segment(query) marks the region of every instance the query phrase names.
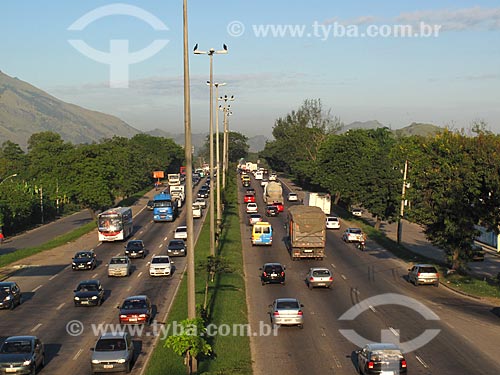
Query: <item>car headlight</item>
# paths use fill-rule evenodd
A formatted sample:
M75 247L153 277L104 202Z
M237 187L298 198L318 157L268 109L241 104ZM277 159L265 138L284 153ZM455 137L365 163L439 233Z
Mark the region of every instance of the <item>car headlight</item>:
M94 364L99 364L100 363L99 360L95 359L92 359L91 363L92 362Z
M119 363L125 363L126 361L126 359L120 359L116 362Z
M97 296L92 296L91 299L94 300L98 298Z
M72 262L72 265L76 265L76 263L74 262Z
M13 296L9 295L5 297L5 300L8 301L12 299L12 297Z
M23 366L30 366L32 361L31 359L27 360L26 359L23 363Z
M88 261L87 264L87 265L91 265L92 263L92 261Z
M77 301L80 299L77 295L76 297L75 295L74 300L78 300Z

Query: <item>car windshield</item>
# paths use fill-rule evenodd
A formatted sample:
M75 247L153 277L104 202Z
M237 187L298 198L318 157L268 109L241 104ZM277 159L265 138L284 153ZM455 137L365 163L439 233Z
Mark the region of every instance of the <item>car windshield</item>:
M118 338L114 338L110 339L100 339L97 343L95 349L95 351L121 351L126 349L126 344L124 339Z
M350 233L357 234L362 234L362 230L358 228L351 228L350 231Z
M380 351L375 351L371 353L370 359L373 361L380 361L384 360L387 361L394 360L398 360L402 358L402 353L398 350L382 350Z
M97 285L95 284L80 284L77 289L79 291L84 292L97 291L98 289Z
M316 277L326 277L330 276L330 274L329 270L314 270L312 274Z
M143 246L142 242L136 241L132 242L129 242L127 245L127 249L138 250L142 249L143 247Z
M2 286L0 290L2 290L6 293L10 293L10 287L6 286L3 287Z
M169 263L169 259L164 257L156 257L158 258L153 258L152 261L153 264L165 263Z
M276 306L278 310L279 309L299 309L299 305L297 301L278 301Z
M437 273L437 270L433 267L420 267L419 270L419 272L424 273Z
M327 218L327 221L330 221L334 222L338 221L338 218L334 217L331 217Z
M91 257L90 253L86 252L80 252L75 255L76 260L77 259L82 259L91 258Z
M27 341L8 341L10 342L5 342L3 346L2 345L1 353L10 354L14 354L31 353L32 349L31 342Z
M264 269L265 272L268 273L273 273L273 272L277 273L281 273L283 270L281 266L266 266Z
M110 264L127 264L127 259L125 258L112 258L110 262Z
M122 306L122 309L127 310L139 309L143 309L147 308L147 305L145 301L143 300L126 300Z
M170 248L183 248L184 246L184 241L180 240L176 240L174 241L170 241L169 245L167 246Z

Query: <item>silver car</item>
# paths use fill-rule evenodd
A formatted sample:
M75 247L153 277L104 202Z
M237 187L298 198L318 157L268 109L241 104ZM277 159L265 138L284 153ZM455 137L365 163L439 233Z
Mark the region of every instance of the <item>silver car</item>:
M322 267L314 267L309 270L306 278L306 282L310 290L314 287L323 287L330 288L333 283L333 277L332 273L328 268Z
M130 334L127 332L120 332L118 333L106 333L99 338L92 350L91 365L92 373L94 374L103 372L107 373L112 372L125 372L130 373L134 359L134 348Z
M128 256L118 256L116 257L112 257L108 265L108 277L115 276L129 276L131 273L131 262Z
M271 320L274 325L296 325L303 329L303 313L302 309L303 305L295 298L280 298L275 300L274 300L273 304L269 305L270 308Z
M417 264L408 270L408 281L414 283L415 287L421 284L431 284L437 287L439 286L439 274L437 270L433 265L427 264Z

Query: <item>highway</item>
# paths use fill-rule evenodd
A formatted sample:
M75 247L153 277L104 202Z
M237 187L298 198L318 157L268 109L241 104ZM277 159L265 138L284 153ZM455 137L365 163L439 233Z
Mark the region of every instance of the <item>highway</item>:
M273 245L269 247L259 246L252 247L250 241L250 228L246 223L245 205L241 203L240 207L249 320L253 332L257 332L260 324L271 324L267 306L276 298L287 297L298 298L304 306L304 328L292 327L280 327L276 335L251 335L251 344L255 375L268 374L271 369L279 369L279 373L294 374L357 374L356 344L342 335L339 330L352 330L362 337L364 341L390 341L403 344L417 338L427 330L439 330L437 336L424 345L407 353L408 374L500 374L500 360L497 354L496 343L500 333L497 316L493 314L495 307L457 294L442 286L438 288L427 286L416 287L406 281L407 265L371 241L367 242L367 251L361 252L352 244L346 244L340 238L348 223L342 223L341 230L329 230L327 234L326 258L322 261L304 260L292 262L283 241L285 235L284 226L287 208L280 216L267 218L273 226ZM307 270L313 266L327 266L334 272L334 286L330 289L308 289L304 281ZM259 269L265 262L280 262L286 266L286 285L276 284L261 286ZM370 297L377 297L367 309L351 320L338 320L349 308ZM264 204L262 198L262 188L252 179L253 186L256 190L259 211L264 217ZM404 301L405 297L410 297L408 304L396 305L388 298L387 293L396 294L396 301ZM438 320L426 320L425 312L429 310L437 315ZM246 189L240 185L239 198L241 202Z
M175 271L171 277L150 278L148 271L148 262L153 254L166 254L166 246L177 226L185 224L185 209L191 205L187 204L183 207L180 217L172 223L153 223L151 211L143 209L134 217L134 234L132 239L142 239L149 251L145 259L132 259L133 271L129 277L113 278L107 277L107 264L112 256L123 255L125 242L99 243L95 232L95 240L88 244L88 248L94 248L99 262L97 268L92 271L72 271L71 260L77 248L66 251L53 250L46 252L46 260L35 266L19 270L8 279L18 283L22 291L22 304L14 310L0 310L0 342L10 335L37 335L44 341L46 353L46 365L41 374L90 374L91 350L100 334L95 331L99 324L118 324L118 305L129 295L147 294L154 306L154 319L162 323L184 271L186 257L173 257ZM73 290L81 280L99 279L106 291L106 298L103 304L97 307L75 307L73 303ZM140 374L145 364L146 357L150 353L155 336L162 333L161 329L154 324L145 327L143 334L136 332L133 336L134 346L138 355L132 371L135 374ZM194 234L198 235L203 219L195 220Z

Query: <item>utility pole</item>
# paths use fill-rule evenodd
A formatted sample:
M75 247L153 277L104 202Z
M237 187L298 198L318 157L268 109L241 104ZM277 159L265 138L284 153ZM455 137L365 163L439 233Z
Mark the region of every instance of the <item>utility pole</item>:
M403 174L403 181L401 197L401 202L400 213L397 228L397 243L400 244L402 240L402 236L403 222L402 222L404 215L405 197L406 189L406 185L408 166L408 160L405 160L405 162Z
M229 143L228 132L228 116L232 113L229 111L230 105L226 103L229 101L235 101L234 96L229 97L226 95L217 99L224 102L224 106L220 109L222 109L224 113L224 128L223 151L223 178L222 185L224 189L226 185L226 177L228 166L228 160L229 156L228 153L229 148L228 141Z

